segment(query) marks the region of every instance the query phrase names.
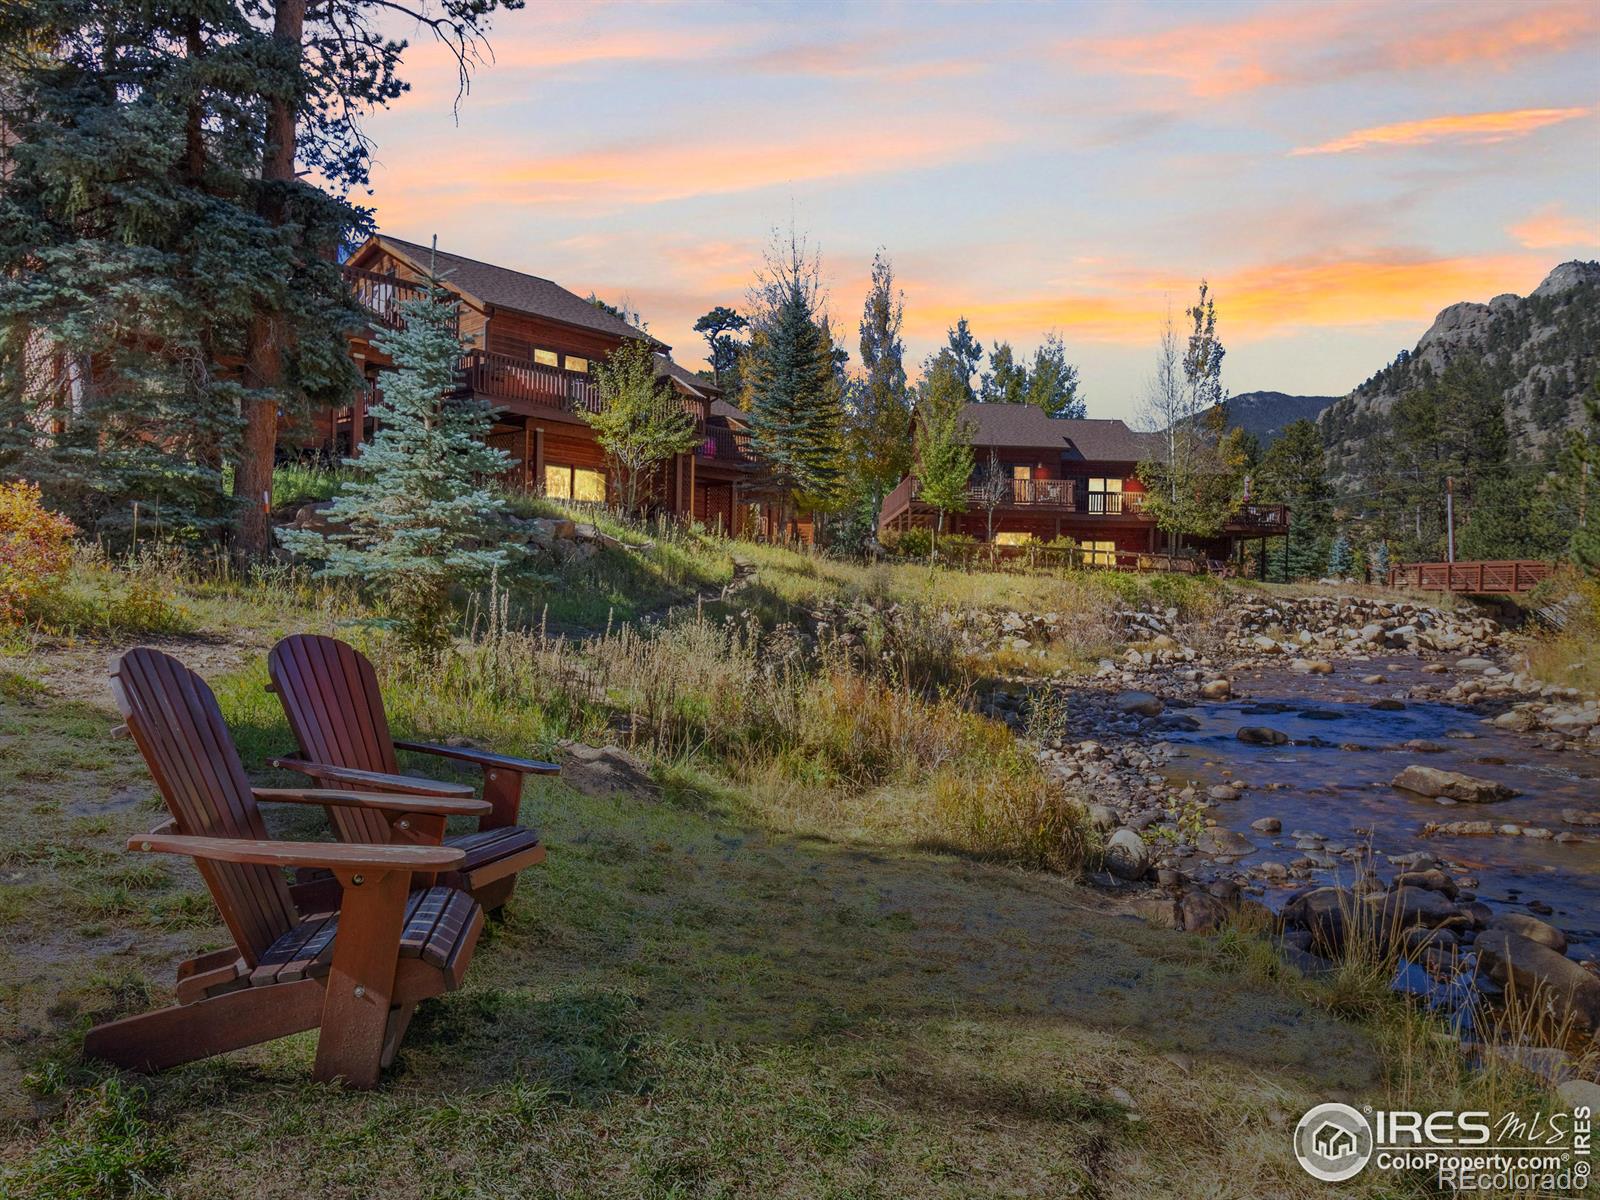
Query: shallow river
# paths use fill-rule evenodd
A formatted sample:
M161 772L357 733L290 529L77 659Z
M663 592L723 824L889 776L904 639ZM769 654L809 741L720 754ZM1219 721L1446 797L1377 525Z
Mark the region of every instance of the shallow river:
M1352 847L1370 842L1380 854L1400 855L1422 848L1478 878L1477 897L1494 908L1529 913L1528 902L1543 902L1554 915L1535 914L1567 931L1575 958L1600 957L1600 841L1567 844L1519 836L1419 837L1426 822L1488 820L1593 834L1562 823L1562 809L1600 810L1600 757L1544 750L1531 738L1483 723L1484 712L1458 705L1408 699L1411 684L1443 678L1423 674L1414 659L1381 659L1366 663L1341 663L1332 676L1303 676L1275 669L1235 674L1235 700L1168 711L1196 718L1201 729L1161 735L1184 750L1168 774L1202 783L1246 782L1241 800L1214 805L1209 814L1257 843L1258 851L1240 860L1243 865L1275 860L1287 864L1307 852L1295 849L1295 831L1309 831ZM1391 787L1390 780L1412 762L1502 782L1522 794L1493 804L1445 804ZM1274 747L1245 744L1234 735L1244 725L1268 726L1286 733L1295 744ZM1344 861L1335 871L1317 871L1319 881L1352 882L1357 865ZM1248 827L1262 816L1281 819L1283 833L1267 836ZM1369 705L1382 697L1403 700L1401 711L1374 710ZM1401 747L1414 738L1442 747L1431 753ZM1267 901L1282 901L1293 889L1268 888ZM1387 677L1384 684L1363 685L1360 676L1379 673ZM1463 731L1476 735L1471 740L1448 736Z

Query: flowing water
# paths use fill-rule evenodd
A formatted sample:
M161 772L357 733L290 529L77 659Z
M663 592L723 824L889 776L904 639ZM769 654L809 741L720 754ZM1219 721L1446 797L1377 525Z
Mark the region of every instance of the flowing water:
M1215 805L1209 815L1250 838L1258 847L1239 864L1294 860L1307 852L1295 848L1295 831L1309 831L1346 846L1371 844L1379 857L1425 850L1477 879L1477 897L1496 910L1532 912L1566 931L1574 958L1600 957L1600 838L1570 844L1521 836L1419 836L1427 822L1486 820L1592 835L1600 832L1564 824L1562 809L1600 810L1600 757L1544 749L1533 738L1485 724L1485 710L1406 697L1411 684L1442 679L1423 674L1416 659L1394 659L1342 665L1332 676L1303 676L1280 670L1244 671L1234 676L1236 698L1226 703L1199 703L1180 712L1199 721L1198 730L1167 732L1164 738L1183 749L1170 774L1205 784L1248 783L1239 800ZM1446 804L1391 787L1390 780L1413 762L1508 784L1521 794L1493 804ZM1289 746L1258 746L1238 741L1236 731L1247 724L1278 729L1294 740ZM1357 865L1343 861L1336 870L1315 872L1319 882L1351 882ZM1264 816L1281 819L1283 833L1268 836L1250 829L1251 822ZM1393 712L1370 707L1378 699L1401 699L1405 708ZM1402 747L1413 738L1438 746L1432 753ZM1359 677L1382 672L1385 684L1363 685ZM1268 887L1269 904L1293 891ZM1550 906L1551 914L1528 909L1530 903Z

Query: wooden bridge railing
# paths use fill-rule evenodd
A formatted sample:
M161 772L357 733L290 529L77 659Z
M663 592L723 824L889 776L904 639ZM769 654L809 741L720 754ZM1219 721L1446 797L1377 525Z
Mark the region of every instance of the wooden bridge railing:
M1550 563L1538 560L1498 560L1486 561L1415 563L1399 564L1391 567L1388 580L1389 586L1407 586L1421 590L1443 591L1481 594L1516 593L1526 591L1551 574L1553 568Z

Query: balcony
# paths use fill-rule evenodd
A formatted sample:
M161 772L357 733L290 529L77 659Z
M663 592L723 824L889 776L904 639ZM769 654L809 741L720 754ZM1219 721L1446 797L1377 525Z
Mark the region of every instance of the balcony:
M707 429L705 439L695 453L701 458L715 462L742 465L754 464L757 460L750 448L750 436L748 432L716 427Z
M400 307L405 303L420 299L425 295L425 289L418 283L395 276L365 270L346 265L342 271L356 301L370 313L377 324L390 329L399 329L403 323Z
M589 375L560 369L514 357L475 349L463 354L460 368L462 385L488 400L514 406L529 406L573 413L599 411L601 401L598 386Z

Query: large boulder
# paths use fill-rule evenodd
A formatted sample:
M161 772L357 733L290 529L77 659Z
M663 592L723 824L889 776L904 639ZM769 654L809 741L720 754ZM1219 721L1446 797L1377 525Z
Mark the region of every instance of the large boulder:
M1178 910L1182 927L1185 931L1197 933L1213 933L1224 927L1230 919L1230 907L1225 901L1209 893L1198 890L1189 890L1178 900Z
M1253 853L1256 847L1249 839L1234 831L1223 827L1207 827L1199 833L1197 840L1197 848L1208 854L1237 857Z
M1445 798L1465 803L1487 803L1506 799L1518 794L1516 790L1499 783L1470 776L1461 773L1413 764L1400 772L1392 781L1392 786L1430 797Z
M1164 712L1165 704L1159 697L1147 692L1139 691L1126 691L1119 694L1116 701L1119 711L1128 714L1154 717Z
M1135 830L1126 827L1117 830L1107 842L1104 858L1107 869L1114 875L1122 879L1133 881L1141 879L1148 873L1152 859L1150 848Z
M1237 739L1248 744L1273 746L1286 744L1291 739L1281 731L1263 726L1245 726L1239 728L1236 732Z
M1517 913L1502 913L1492 918L1489 924L1491 930L1504 930L1545 946L1559 954L1564 954L1567 948L1567 937L1562 931L1534 917Z
M1600 1030L1600 979L1549 947L1505 929L1489 929L1479 935L1474 944L1481 967L1494 981L1508 988L1515 988L1524 1000L1533 999L1558 1021L1571 1020L1575 1027L1591 1035Z
M1372 907L1376 931L1386 938L1390 933L1417 927L1434 928L1457 916L1459 911L1449 897L1438 891L1416 886L1400 886L1381 894L1375 894L1366 900Z
M1230 680L1225 677L1208 681L1201 685L1199 691L1201 696L1206 699L1216 701L1226 700L1230 698L1232 693L1232 685Z
M1310 931L1313 945L1327 951L1336 951L1342 943L1355 902L1349 891L1336 887L1319 887L1296 896L1284 906L1282 914L1287 926Z

